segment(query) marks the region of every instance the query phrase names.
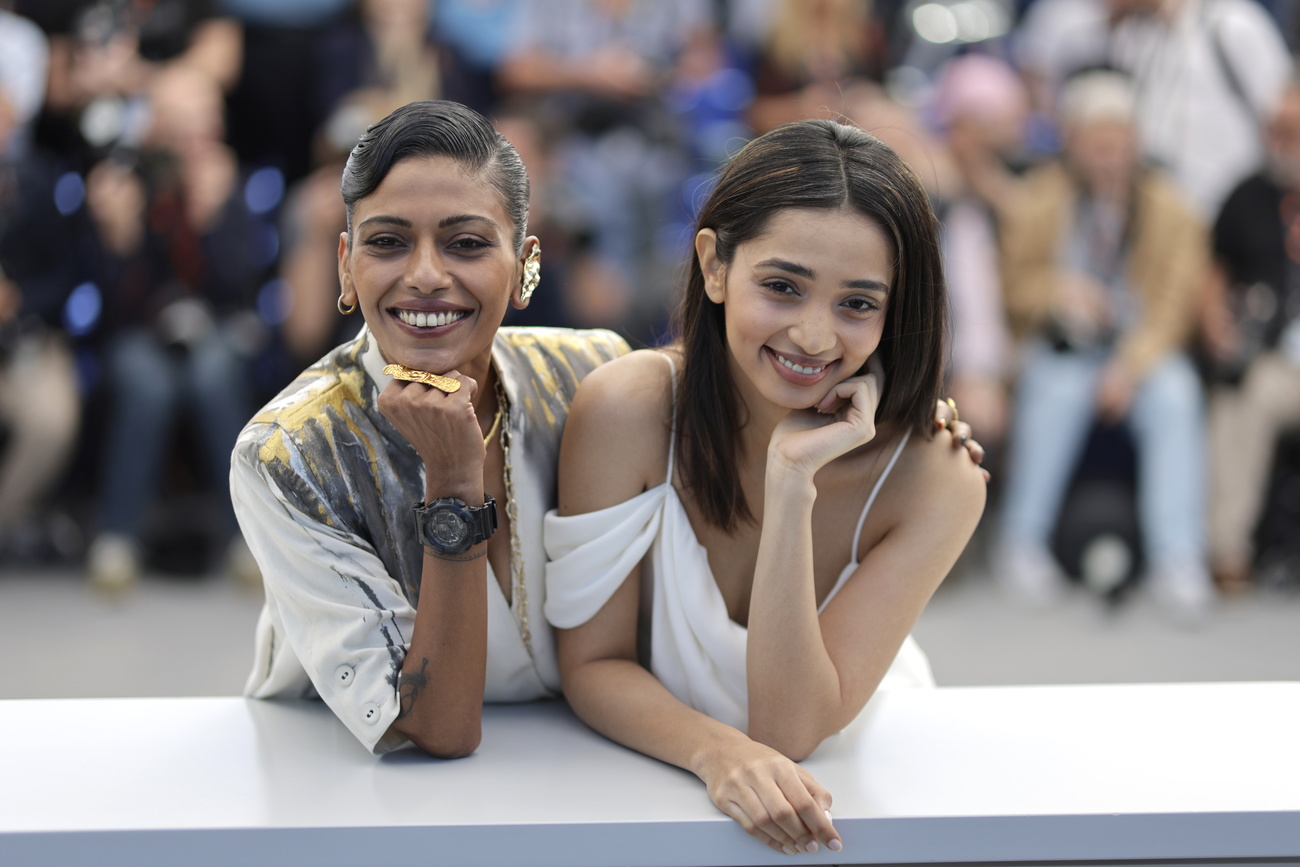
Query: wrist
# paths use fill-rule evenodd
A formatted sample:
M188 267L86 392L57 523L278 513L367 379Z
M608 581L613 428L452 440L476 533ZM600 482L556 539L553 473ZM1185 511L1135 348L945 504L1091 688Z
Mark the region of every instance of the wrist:
M712 732L705 736L702 743L693 751L687 762L687 769L707 785L719 762L736 738L748 740L747 736L737 730L728 727L724 730Z
M765 493L767 497L805 499L809 501L815 499L816 491L814 480L814 472L786 458L774 450L769 452L765 473Z
M436 487L426 487L424 504L428 504L440 499L454 499L463 502L466 506L473 507L481 506L485 501L485 494L481 485L476 488L468 486L459 486L452 488L438 486Z
M482 473L466 476L448 476L447 474L433 475L426 470L426 480L424 502L428 503L441 498L453 498L461 500L471 507L483 505L485 488Z
M470 562L484 557L487 553L487 543L483 542L473 546L467 551L461 554L445 554L428 545L424 547L425 555L438 560L457 563Z

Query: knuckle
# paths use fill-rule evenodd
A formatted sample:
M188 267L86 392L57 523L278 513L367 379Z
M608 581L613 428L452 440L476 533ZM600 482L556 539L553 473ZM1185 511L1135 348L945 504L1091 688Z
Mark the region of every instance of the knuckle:
M758 831L758 827L751 817L743 810L737 808L733 814L733 818L738 822L745 831L752 834Z
M769 811L772 819L777 825L786 825L793 821L797 816L795 809L790 804L786 803L778 805Z

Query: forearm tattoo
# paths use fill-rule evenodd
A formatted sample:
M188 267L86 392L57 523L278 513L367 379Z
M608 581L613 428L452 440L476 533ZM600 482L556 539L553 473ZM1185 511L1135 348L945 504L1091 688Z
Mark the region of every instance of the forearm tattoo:
M412 712L422 690L428 686L429 678L427 673L428 659L422 658L420 672L402 671L399 677L399 697L400 707L397 719L402 719L406 717Z

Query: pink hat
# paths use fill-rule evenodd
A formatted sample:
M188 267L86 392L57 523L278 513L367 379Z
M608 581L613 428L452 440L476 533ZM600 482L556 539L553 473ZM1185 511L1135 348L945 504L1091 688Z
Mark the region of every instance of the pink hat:
M946 125L960 118L1002 119L1023 116L1029 109L1028 93L1023 82L1008 63L987 54L971 53L954 58L943 67L937 83L935 99L939 120Z

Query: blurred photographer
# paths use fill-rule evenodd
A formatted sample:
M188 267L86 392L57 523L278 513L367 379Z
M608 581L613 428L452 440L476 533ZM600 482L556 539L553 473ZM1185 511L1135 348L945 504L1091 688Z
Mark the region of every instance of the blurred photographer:
M149 129L150 91L159 75L179 65L202 72L228 93L239 78L243 55L243 30L237 21L221 13L218 0L42 0L22 5L50 36L50 71L42 133L51 147L78 160L81 168L101 155L106 147L138 147Z
M250 304L259 272L253 256L258 242L242 192L241 173L233 152L225 145L221 93L215 82L196 69L178 65L158 74L150 88L150 132L138 163L110 158L96 165L87 177L87 204L95 229L96 281L105 295L105 376L109 399L108 422L100 488L100 530L87 555L91 581L103 590L128 588L139 577L148 511L157 496L181 419L190 419L198 440L199 468L218 509L212 527L217 542L227 546L228 565L242 578L253 579L244 570L251 561L237 531L225 484L231 448L252 407L248 363L259 338Z
M1194 368L1183 350L1193 323L1208 253L1204 227L1169 180L1140 163L1134 123L1135 96L1127 77L1106 70L1079 74L1066 85L1059 104L1065 148L1061 159L1031 172L1004 211L1001 226L1003 283L1011 329L1024 345L1013 416L997 574L1008 590L1032 601L1043 602L1059 591L1064 579L1047 546L1067 488L1094 422L1126 425L1132 433L1138 456L1137 499L1151 593L1174 614L1195 619L1207 612L1214 596L1204 560L1204 430L1202 389Z
M33 23L0 7L0 543L6 557L38 555L45 546L42 509L43 498L58 481L69 460L80 419L80 396L71 354L59 326L63 303L73 282L65 244L70 234L68 222L55 206L54 188L56 173L48 160L30 145L30 127L44 95L47 48L45 37Z
M1268 167L1240 184L1228 198L1214 226L1214 264L1202 320L1202 349L1211 383L1210 430L1212 498L1210 516L1211 563L1218 586L1230 592L1249 587L1255 553L1252 534L1262 512L1278 435L1300 423L1300 84L1291 83L1267 129Z

